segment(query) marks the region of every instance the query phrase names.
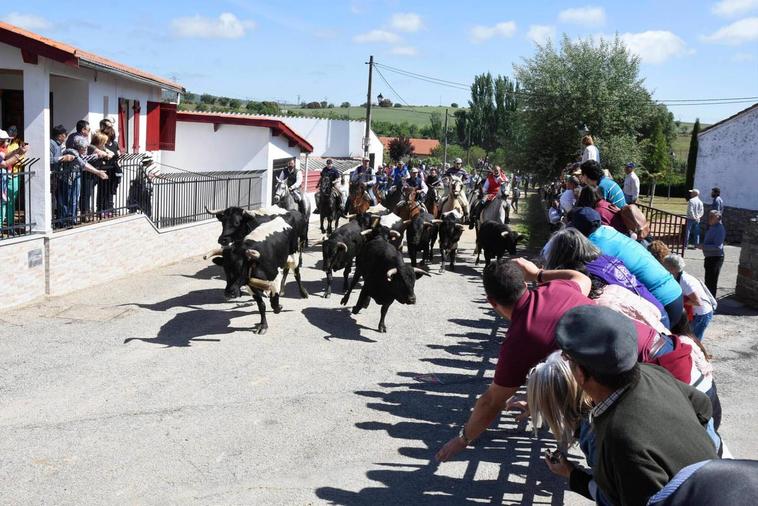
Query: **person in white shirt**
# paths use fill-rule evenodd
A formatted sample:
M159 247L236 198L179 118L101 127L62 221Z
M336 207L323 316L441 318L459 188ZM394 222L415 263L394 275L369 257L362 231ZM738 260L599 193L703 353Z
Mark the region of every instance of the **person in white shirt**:
M628 162L625 167L626 176L624 177L623 190L624 196L627 204L631 204L636 202L639 196L640 188L640 181L635 172L636 165L632 162Z
M669 254L663 260L663 264L676 280L679 281L683 293L684 301L686 306L691 306L694 314L692 322L692 329L693 333L698 340L702 341L705 330L713 317L714 311L717 306L717 302L706 286L698 279L688 273L684 272L685 262L681 255L675 254Z
M687 217L687 223L685 233L685 246L689 245L690 234L694 236L694 247L698 246L700 242L700 220L704 213L704 208L703 203L699 197L699 190L693 188L689 193L688 205L686 219Z
M560 198L560 207L564 215L567 215L573 208L576 201L576 190L580 185L578 178L574 176L569 176L566 180L566 188Z
M592 160L596 161L600 164L600 156L598 148L594 144L593 138L589 135L585 135L582 139L582 143L585 147L583 151L582 156L581 162L583 163L588 160Z

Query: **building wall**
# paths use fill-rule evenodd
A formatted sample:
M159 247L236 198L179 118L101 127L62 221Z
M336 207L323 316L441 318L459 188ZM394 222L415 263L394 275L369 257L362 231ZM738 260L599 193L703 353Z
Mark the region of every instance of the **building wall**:
M46 291L45 252L45 238L41 236L31 236L23 238L3 241L0 245L0 265L2 265L2 299L3 307L11 307L27 303L45 295ZM38 265L30 265L29 260L41 256L42 263Z
M215 246L220 230L219 222L214 219L191 225L160 232L153 227L145 216L140 214L55 234L48 239L49 263L49 295L60 295L122 277L172 263L187 257L201 255Z
M746 304L754 308L758 308L758 218L752 218L751 220L747 220L740 255L736 285L736 296Z
M726 206L743 209L758 210L758 146L758 107L753 110L704 132L698 138L699 143L695 179L695 186L700 190L704 200L709 200L710 188L717 186L721 188L721 194Z
M88 81L66 77L52 75L50 78L50 85L53 98L51 124L56 125L62 125L71 132L75 131L76 121L88 118L88 105L89 85Z

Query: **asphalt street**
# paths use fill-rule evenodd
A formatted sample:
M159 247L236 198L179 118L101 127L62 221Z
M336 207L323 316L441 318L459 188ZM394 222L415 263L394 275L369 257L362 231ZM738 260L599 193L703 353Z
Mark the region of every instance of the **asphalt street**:
M388 334L378 334L379 309L374 303L356 317L338 303L343 291L338 281L331 299L324 299L319 249L311 248L305 256L304 279L311 298L300 299L291 276L281 314L269 316L270 330L262 337L249 331L260 320L250 296L230 303L223 299L223 271L208 261L194 258L104 285L0 313L0 432L0 503L5 504L414 504L588 504L548 471L540 457L553 441L545 430L535 436L528 424L517 425L509 414L455 461L436 466L434 452L453 435L492 376L504 322L496 317L484 299L480 271L471 260L473 234L466 232L458 272L433 273L417 282L417 305L392 305L387 318ZM756 379L758 315L716 316L705 341L715 356L716 375L724 409L722 433L735 456L758 458L755 423L758 412L758 383ZM743 315L739 304L725 304Z

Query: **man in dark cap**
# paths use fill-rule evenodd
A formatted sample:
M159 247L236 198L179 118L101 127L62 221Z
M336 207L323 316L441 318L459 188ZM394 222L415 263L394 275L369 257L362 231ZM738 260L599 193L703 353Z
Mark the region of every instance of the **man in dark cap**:
M560 319L555 329L555 338L570 366L577 383L595 402L588 418L596 437L595 463L593 467L594 480L612 504L644 505L684 467L705 460L718 458L714 443L705 430L713 410L709 398L694 388L675 379L661 367L638 363L637 331L629 318L608 308L587 305L569 309ZM572 467L569 477L572 490L580 490L589 486L590 476L562 460L557 463L547 463L555 473Z

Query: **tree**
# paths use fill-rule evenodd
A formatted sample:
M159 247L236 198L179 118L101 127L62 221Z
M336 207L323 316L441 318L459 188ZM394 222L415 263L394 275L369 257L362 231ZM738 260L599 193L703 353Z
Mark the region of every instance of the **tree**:
M430 125L428 133L430 138L436 139L442 142L444 138L443 126L442 121L441 115L437 112L433 112L430 116Z
M197 103L199 99L198 95L190 92L187 92L182 95L182 100L180 100L184 103Z
M220 105L225 107L229 105L229 103L230 99L227 97L218 97L216 100L216 102Z
M308 109L319 109L322 107L321 106L320 102L312 101L314 102L311 102L307 103L305 107Z
M228 105L230 108L235 110L240 108L242 102L238 99L232 99L234 98L230 99L229 98Z
M639 57L632 55L618 36L611 40L602 38L598 41L589 39L573 41L565 34L558 49L550 42L537 47L535 55L514 67L515 75L521 86L519 118L522 122L525 159L531 170L547 177L555 176L569 162L574 160L580 147L580 125L586 125L592 135L614 145L624 144L613 139L618 136L634 136L650 116L652 100L639 74ZM600 152L604 167L610 167Z
M457 103L453 102L452 104L451 102L451 108L457 108L459 107Z
M394 161L398 161L405 157L412 155L414 153L414 149L409 138L404 136L399 136L390 141L388 148L390 159Z
M663 131L663 127L660 123L657 123L652 136L647 143L646 167L651 180L652 188L650 192L650 203L655 193L655 189L658 182L669 182L671 173L671 163L670 148Z
M399 103L396 103L392 106L395 108L399 108L403 107L403 104Z
M387 98L383 98L378 104L380 108L381 107L388 108L393 106L393 103L391 99Z
M199 112L203 112L208 111L208 106L204 103L200 103L195 107L195 111Z
M470 131L470 140L471 144L482 146L486 151L494 151L497 146L497 140L495 106L494 96L495 97L494 83L491 73L475 76L473 84L471 86L471 97L469 104L468 120L471 124Z
M320 102L319 103L321 108L327 108L328 104L328 102L326 101L322 101Z
M351 106L350 102L345 101L340 104L340 108L350 108Z
M208 105L212 105L216 102L216 98L209 94L205 93L200 96L200 103Z
M692 130L688 154L686 170L686 182L685 186L688 188L693 188L696 168L698 145L698 135L700 131L700 125L699 118L697 118Z

